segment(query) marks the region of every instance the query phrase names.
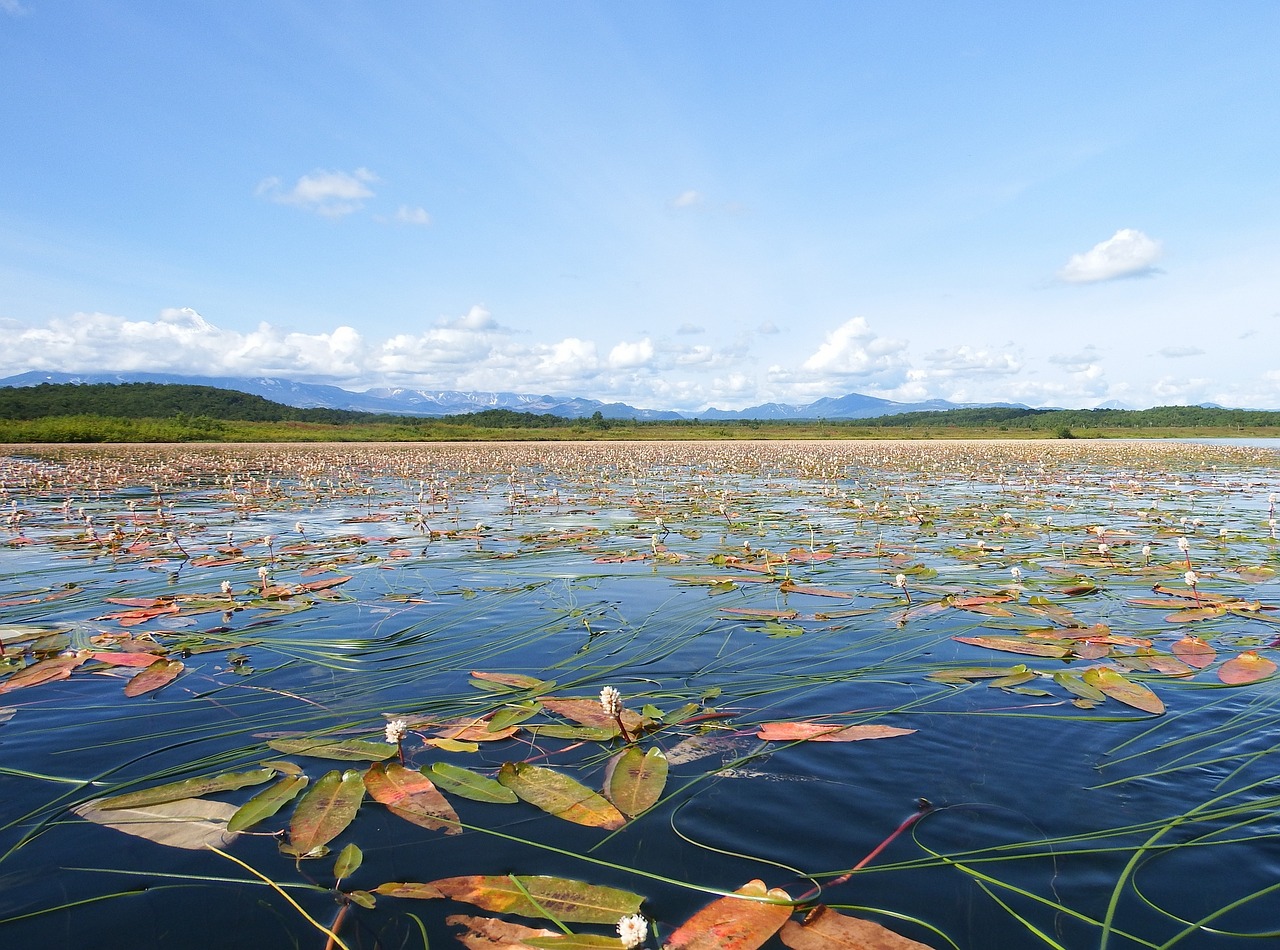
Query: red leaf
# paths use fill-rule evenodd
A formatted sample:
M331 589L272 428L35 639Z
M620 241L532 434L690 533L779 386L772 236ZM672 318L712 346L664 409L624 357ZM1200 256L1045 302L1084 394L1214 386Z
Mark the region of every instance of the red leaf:
M874 922L837 913L824 905L819 905L805 917L802 923L788 920L780 932L780 940L792 950L931 950L928 946L900 935Z
M125 686L124 693L125 697L135 697L160 688L166 685L177 677L184 670L184 664L178 660L159 659L134 675Z
M758 738L767 741L813 741L842 742L893 737L913 733L917 730L875 724L843 726L839 724L804 722L775 722L761 724L756 734Z
M390 811L410 822L432 830L443 830L448 834L459 834L461 829L456 812L432 782L422 774L395 763L385 767L375 762L364 775L365 788L373 799L387 806Z
M1216 652L1213 647L1201 638L1191 635L1187 635L1174 644L1171 649L1174 655L1190 666L1200 669L1205 668L1213 662L1216 656Z

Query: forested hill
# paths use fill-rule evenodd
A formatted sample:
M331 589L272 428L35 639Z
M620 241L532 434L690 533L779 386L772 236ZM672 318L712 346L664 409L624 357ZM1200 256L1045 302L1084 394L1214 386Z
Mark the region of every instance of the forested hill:
M481 428L549 428L589 425L599 429L635 427L723 428L758 427L762 423L749 420L722 421L689 419L646 422L622 422L595 417L589 420L571 420L556 416L498 409L432 420L338 409L289 407L250 393L199 385L139 382L135 383L45 384L27 387L0 387L0 420L19 421L76 417L125 420L180 420L184 425L209 428L213 438L220 423L309 423L329 425L392 424L400 426L454 421ZM892 429L931 430L940 435L949 429L1056 434L1063 437L1089 430L1188 430L1268 429L1280 427L1280 412L1193 406L1168 406L1141 410L1062 410L994 407L906 413L850 420L788 420L763 423L769 427L800 428L815 422L832 429Z
M344 410L320 409L301 409L276 403L259 396L226 389L195 385L151 383L91 384L45 384L28 387L0 387L0 419L28 420L62 416L92 416L129 419L168 418L180 415L230 421L354 423L371 420L370 414Z

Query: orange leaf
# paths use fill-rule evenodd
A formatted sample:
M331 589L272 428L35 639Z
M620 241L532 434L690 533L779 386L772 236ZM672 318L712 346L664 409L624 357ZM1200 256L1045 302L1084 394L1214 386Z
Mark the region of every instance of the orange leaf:
M363 780L367 791L373 799L387 806L390 811L410 822L432 830L444 830L446 834L459 834L461 829L456 812L432 782L422 774L396 763L385 767L380 763L374 763L367 771Z
M501 919L461 915L453 915L446 918L446 923L467 928L465 932L458 934L457 939L470 950L526 950L528 939L556 936L558 932L533 928Z
M1184 662L1193 667L1203 669L1212 663L1216 657L1216 652L1213 647L1201 638L1188 634L1171 646L1172 653Z
M798 585L790 580L786 580L778 587L781 593L792 593L841 599L847 600L852 599L854 595L849 592L845 592L824 588Z
M639 895L615 888L590 884L570 879L546 876L471 875L434 880L427 885L436 889L443 895L455 900L473 904L487 910L538 918L550 917L560 921L578 923L616 924L620 917L638 912L642 899Z
M1227 611L1225 607L1219 606L1204 606L1184 609L1168 615L1164 619L1168 622L1174 623L1191 622L1217 618L1225 615Z
M303 583L297 586L297 591L319 591L335 587L345 583L352 579L351 575L322 579Z
M756 950L780 929L794 910L788 894L780 889L768 890L761 880L752 880L735 892L735 896L723 897L704 907L672 933L664 945L664 950Z
M1245 651L1232 659L1225 662L1219 669L1218 674L1221 681L1229 685L1241 685L1254 682L1272 675L1277 669L1277 664L1267 658L1259 656L1253 651Z
M184 664L178 660L159 659L142 669L129 680L124 689L124 695L128 697L135 697L160 688L166 685L177 677L184 670Z
M780 932L780 940L792 950L931 950L928 946L900 935L874 922L841 914L819 904L799 923L788 919Z
M756 737L766 741L813 741L842 742L893 737L913 733L917 730L881 725L853 725L845 726L829 723L795 722L776 722L760 724Z
M617 722L605 712L599 700L594 698L563 698L545 697L539 699L539 703L548 711L586 726L617 732ZM623 722L630 734L636 734L644 727L644 719L638 714L624 707L622 715Z

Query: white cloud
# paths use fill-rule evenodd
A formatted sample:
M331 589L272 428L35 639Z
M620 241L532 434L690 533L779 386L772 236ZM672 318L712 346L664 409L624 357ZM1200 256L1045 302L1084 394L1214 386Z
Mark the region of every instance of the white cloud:
M803 370L824 376L841 378L854 377L872 378L889 373L897 374L902 367L903 358L900 353L907 347L904 342L879 338L870 328L863 317L854 317L829 334L821 345L802 365Z
M686 322L680 325L675 332L679 335L694 335L704 333L705 329L704 327Z
M14 17L25 15L30 11L18 0L0 0L0 11Z
M374 192L369 186L380 181L372 171L362 167L351 172L318 170L299 178L292 188L284 190L278 177L265 178L257 187L256 194L281 204L291 205L328 217L338 218L360 210L367 199L374 197Z
M618 368L631 368L643 366L651 362L654 356L654 348L652 342L646 338L639 341L618 343L610 352L608 362L611 367Z
M1155 273L1154 265L1162 253L1162 244L1137 229L1120 229L1110 238L1096 245L1086 252L1072 256L1058 274L1060 279L1069 283L1091 283Z
M432 222L430 214L423 208L419 206L413 206L401 205L398 209L395 216L396 221L402 223L421 226L429 226Z
M679 209L693 207L700 204L704 201L704 197L700 192L691 189L684 191L671 201L672 207Z
M780 333L780 330L777 325L770 321L765 321L758 326L756 332L763 335L772 335Z

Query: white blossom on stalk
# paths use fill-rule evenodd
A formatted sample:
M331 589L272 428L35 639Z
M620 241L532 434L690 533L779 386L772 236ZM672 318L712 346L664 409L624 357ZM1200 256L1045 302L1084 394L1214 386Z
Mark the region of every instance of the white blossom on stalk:
M1150 544L1144 544L1142 550L1142 555L1145 563L1149 561L1152 551Z
M1188 586L1194 588L1198 581L1198 575L1193 571L1189 570L1184 573L1184 583Z
M1101 556L1106 557L1109 553L1109 545L1105 543L1099 543L1097 547L1098 547L1098 551Z
M893 583L895 587L906 590L907 580L905 573L897 573Z
M1023 573L1020 567L1014 566L1010 568L1010 574L1014 583L1020 583L1022 579Z
M623 945L628 950L636 950L646 942L648 935L648 927L646 919L639 914L625 915L618 921L617 931Z
M220 588L223 595L228 597L232 597L232 583L228 580L223 580L221 583Z
M407 736L408 724L404 719L395 719L388 722L385 728L386 743L398 745Z
M1190 544L1186 537L1179 537L1177 543L1179 550L1185 554L1189 551Z
M611 686L605 686L600 693L600 704L605 714L615 719L620 717L623 709L622 701L620 692L615 688Z

